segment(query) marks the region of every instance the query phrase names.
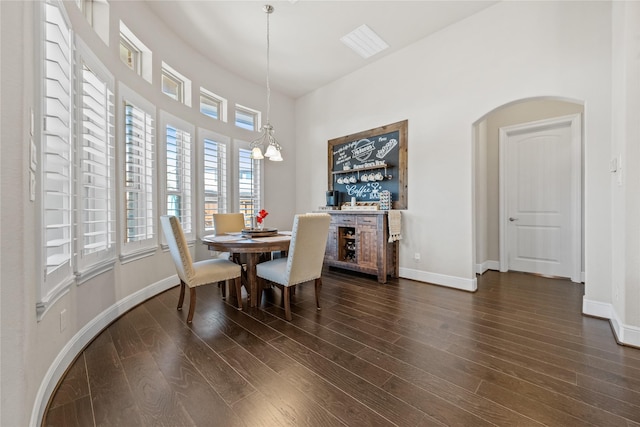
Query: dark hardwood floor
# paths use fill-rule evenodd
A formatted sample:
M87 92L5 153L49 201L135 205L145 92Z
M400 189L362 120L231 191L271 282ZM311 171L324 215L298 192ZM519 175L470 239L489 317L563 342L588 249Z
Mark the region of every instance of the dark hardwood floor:
M461 426L518 425L581 426L640 426L640 350L617 345L608 321L581 316L583 285L518 273L488 272L478 278L478 292L471 293L400 279L381 285L374 278L337 270L324 272L321 296L322 311L316 312L312 282L298 288L294 297L292 323L284 321L277 288L267 292L262 309L239 311L223 302L216 286L199 287L196 312L191 327L185 323L187 311L177 312L178 287L151 299L122 316L98 336L78 357L51 400L44 426L380 426L387 425L410 426L443 425Z

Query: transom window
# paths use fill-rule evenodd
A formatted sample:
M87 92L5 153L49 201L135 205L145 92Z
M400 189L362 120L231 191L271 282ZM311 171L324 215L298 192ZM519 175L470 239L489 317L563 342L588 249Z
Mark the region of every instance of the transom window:
M121 34L120 41L119 49L120 55L120 59L132 70L138 74L140 74L140 51L136 48L134 44Z
M120 20L119 54L122 61L133 71L142 77L147 81L151 83L152 79L152 53L138 37Z
M183 95L183 82L166 70L163 69L162 74L162 92L168 96L182 103Z
M162 62L161 89L164 94L188 106L191 106L191 81L164 62Z
M247 108L240 105L236 105L235 112L235 126L252 131L257 131L259 128L259 122L260 114L258 111Z
M200 112L214 119L226 121L226 116L225 112L226 108L226 100L203 88L201 88L200 93Z

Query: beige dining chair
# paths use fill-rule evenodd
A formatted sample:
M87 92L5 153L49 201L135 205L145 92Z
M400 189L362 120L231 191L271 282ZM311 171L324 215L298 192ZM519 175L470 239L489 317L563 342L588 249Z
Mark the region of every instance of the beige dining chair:
M187 318L187 323L192 323L196 302L196 287L207 284L228 282L233 278L237 297L238 310L242 310L241 289L241 266L228 260L219 258L193 262L182 228L178 219L172 215L163 215L160 220L180 281L180 294L177 309L182 311L185 291L185 287L189 287L190 297L189 312Z
M243 213L219 213L217 214L213 214L213 224L216 235L233 232L241 232L245 227L245 219Z
M241 232L245 227L245 218L243 213L220 213L216 214L213 214L213 222L215 235L222 235L226 233ZM244 264L246 260L241 259L240 254L236 254L234 259L231 258L231 254L227 252L222 252L216 257L230 259L239 264Z
M290 305L291 289L299 284L313 280L315 281L315 295L317 309L320 309L319 300L319 291L322 283L321 279L322 269L330 221L330 215L325 213L310 213L306 214L299 214L294 217L292 233L288 256L257 264L258 290L258 303L262 297L262 290L267 282L271 282L282 289L285 312L285 316L288 321L292 320Z

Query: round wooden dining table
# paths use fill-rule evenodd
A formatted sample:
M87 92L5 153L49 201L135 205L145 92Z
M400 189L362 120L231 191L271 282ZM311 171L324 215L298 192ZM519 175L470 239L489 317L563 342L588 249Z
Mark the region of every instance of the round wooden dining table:
M288 251L291 239L291 232L283 231L279 231L276 235L264 237L246 237L239 233L228 233L220 235L207 235L202 238L202 242L207 245L209 250L224 252L228 252L232 254L246 254L246 285L249 295L249 307L258 307L257 294L257 284L256 265L259 263L261 254L279 251Z

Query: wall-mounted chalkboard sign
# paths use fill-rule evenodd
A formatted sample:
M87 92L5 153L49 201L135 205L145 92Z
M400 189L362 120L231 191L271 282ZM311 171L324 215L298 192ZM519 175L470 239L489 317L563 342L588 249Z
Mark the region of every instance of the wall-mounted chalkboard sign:
M393 209L407 209L407 134L408 120L333 139L328 141L328 190L339 190L343 202L355 197L358 202L378 202L380 198L380 192L387 189L391 194Z

